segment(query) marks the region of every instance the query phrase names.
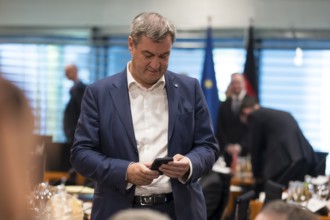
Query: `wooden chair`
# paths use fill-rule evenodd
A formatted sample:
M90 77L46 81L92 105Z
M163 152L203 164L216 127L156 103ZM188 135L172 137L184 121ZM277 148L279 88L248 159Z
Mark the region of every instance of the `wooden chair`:
M49 183L56 181L61 181L61 179L65 178L66 180L69 176L68 172L54 171L45 171L44 176L44 178L43 178L45 182L51 182Z
M71 174L70 172L52 171L45 171L43 179L45 182L54 183L56 182L59 183L63 180L63 181L69 179ZM86 178L77 173L74 185L85 185Z

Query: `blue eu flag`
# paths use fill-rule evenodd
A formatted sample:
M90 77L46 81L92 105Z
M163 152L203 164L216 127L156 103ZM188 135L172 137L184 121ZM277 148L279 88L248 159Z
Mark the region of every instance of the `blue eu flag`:
M217 85L214 66L213 55L213 51L212 53L213 48L212 29L209 27L207 30L206 46L205 51L205 57L202 78L201 82L202 84L202 89L207 102L213 123L213 127L216 128L217 121L217 117L218 109L220 105L220 101L219 101Z

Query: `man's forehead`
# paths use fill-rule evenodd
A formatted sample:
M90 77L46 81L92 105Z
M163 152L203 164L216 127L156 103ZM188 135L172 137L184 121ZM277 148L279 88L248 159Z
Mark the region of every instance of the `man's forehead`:
M171 42L166 39L165 39L160 42L156 42L149 38L145 37L143 39L141 38L140 42L136 47L140 49L142 52L146 53L150 53L159 55L169 53L171 49Z
M234 77L233 75L231 82L234 83L239 83L243 82L243 77L242 76L238 76Z
M232 80L238 80L236 81L241 80L243 79L243 75L241 74L234 74L236 75L232 75Z

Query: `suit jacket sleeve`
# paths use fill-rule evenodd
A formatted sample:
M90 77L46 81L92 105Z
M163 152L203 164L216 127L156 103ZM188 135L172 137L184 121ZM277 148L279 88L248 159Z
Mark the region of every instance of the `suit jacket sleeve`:
M193 167L194 174L193 172L192 180L198 180L202 176L209 172L212 168L215 162L219 156L219 146L217 143L215 135L211 125L211 120L206 101L204 97L201 89L197 80L195 85L196 92L195 94L196 98L196 103L194 123L195 123L194 140L193 149L186 155L191 159L192 163L199 166Z
M104 100L100 100L103 95L97 95L97 91L95 89L95 87L87 87L82 103L81 114L78 123L75 135L75 140L71 152L71 162L76 170L83 176L94 179L103 184L109 185L118 190L124 192L126 191L126 182L125 177L127 168L130 162L135 160L133 156L131 160L126 160L116 156L110 157L109 154L105 148L108 147L110 151L119 146L105 146L101 137L100 139L101 134L102 120L101 114L99 110L100 106L107 109L107 105L100 105L100 102L104 104ZM121 132L120 127L117 131L114 129L115 136L121 136L116 132ZM102 128L110 133L111 127L108 125L108 129ZM132 153L127 152L127 157L130 157ZM125 146L127 142L123 141L121 145ZM113 145L108 143L108 145Z
M167 80L167 90L169 105L169 135L168 152L170 156L177 154L181 154L186 156L190 159L193 168L191 177L188 182L195 182L202 176L207 174L211 170L214 163L218 158L219 154L219 148L212 127L211 120L206 101L199 84L198 80L190 78L175 75L172 80Z
M248 119L248 136L249 150L251 155L251 159L252 169L254 177L259 178L262 176L262 166L264 147L265 143L263 143L263 131L262 124L255 115L251 114Z

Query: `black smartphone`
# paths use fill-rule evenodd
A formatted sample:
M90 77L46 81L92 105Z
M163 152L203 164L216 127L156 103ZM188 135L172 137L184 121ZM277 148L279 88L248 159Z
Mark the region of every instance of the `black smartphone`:
M171 157L165 157L163 158L156 158L153 162L150 169L153 170L158 170L159 168L162 164L166 164L171 161L173 161L173 158ZM160 171L159 172L160 174L164 174Z

